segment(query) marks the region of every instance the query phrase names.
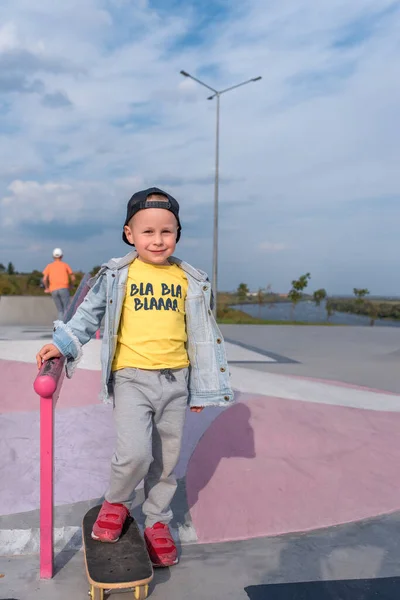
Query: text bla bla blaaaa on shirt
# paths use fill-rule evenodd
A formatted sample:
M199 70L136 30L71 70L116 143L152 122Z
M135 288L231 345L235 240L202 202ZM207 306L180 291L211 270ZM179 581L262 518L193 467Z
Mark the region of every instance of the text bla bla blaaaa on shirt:
M134 298L134 308L136 311L141 310L166 310L179 311L178 304L176 298L182 298L182 289L180 284L176 286L172 283L170 287L164 283L161 284L161 297L155 299L153 285L150 283L140 283L139 286L135 284L131 284L130 296ZM167 295L172 297L166 297Z

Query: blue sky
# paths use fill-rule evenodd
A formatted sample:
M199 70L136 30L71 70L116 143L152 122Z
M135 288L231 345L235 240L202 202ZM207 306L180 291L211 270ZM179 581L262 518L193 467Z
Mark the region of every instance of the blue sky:
M399 294L400 160L400 105L399 60L400 2L391 0L333 0L327 4L308 0L244 0L240 2L200 0L71 0L63 5L46 0L2 0L0 14L0 263L13 262L19 271L41 268L50 260L53 246L61 246L71 267L84 270L127 251L120 235L128 199L136 190L156 184L179 199L184 233L176 254L207 271L211 270L215 141L215 103L207 101L207 90L178 74L182 68L220 89L259 75L264 79L221 97L220 196L220 289L231 290L244 280L253 290L271 284L276 291L288 291L292 278L311 271L310 289L325 287L329 293L351 293L353 287L367 287L375 294Z

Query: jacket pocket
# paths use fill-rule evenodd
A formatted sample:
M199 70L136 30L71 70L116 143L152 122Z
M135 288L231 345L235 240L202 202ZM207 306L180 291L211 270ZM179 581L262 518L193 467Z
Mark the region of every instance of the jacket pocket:
M188 337L190 337L192 342L198 344L211 342L212 338L212 331L210 325L209 315L207 313L205 302L203 296L192 296L186 300L186 313Z
M190 387L199 392L206 392L219 389L218 365L216 359L215 346L214 342L197 342L191 346L191 352L192 356L190 356L191 367L190 380Z

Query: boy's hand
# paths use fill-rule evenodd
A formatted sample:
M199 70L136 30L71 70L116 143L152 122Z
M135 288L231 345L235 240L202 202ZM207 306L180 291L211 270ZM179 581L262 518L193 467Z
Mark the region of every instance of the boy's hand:
M62 355L58 348L53 344L47 344L43 346L36 356L37 365L39 370L41 367L43 362L52 358L61 357Z
M202 412L204 407L191 407L190 410L191 412L195 412L198 413Z

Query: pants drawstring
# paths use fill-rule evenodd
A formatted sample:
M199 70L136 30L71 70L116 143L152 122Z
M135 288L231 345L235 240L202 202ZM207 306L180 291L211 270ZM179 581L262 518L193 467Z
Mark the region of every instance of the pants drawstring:
M175 382L176 380L176 378L171 369L162 369L161 371L160 369L160 374L165 376L166 380L170 382Z

